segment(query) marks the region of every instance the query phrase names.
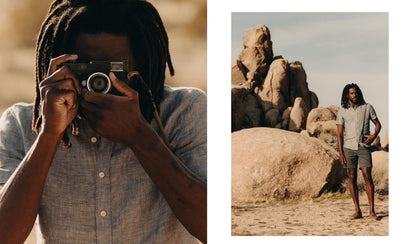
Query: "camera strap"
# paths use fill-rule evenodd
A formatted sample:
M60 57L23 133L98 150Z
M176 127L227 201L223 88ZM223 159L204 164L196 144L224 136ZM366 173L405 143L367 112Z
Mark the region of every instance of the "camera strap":
M363 120L362 124L361 135L360 137L362 142L365 141L363 140L365 135L364 136L365 121L367 108L368 104L365 104L365 107L363 115Z
M149 97L153 106L153 111L154 119L156 120L157 124L158 127L162 135L163 140L167 147L172 151L172 149L167 136L159 116L157 109L151 90L146 84L141 76L138 71L132 71L127 74L127 78L133 82L135 82L133 83L139 82L142 87L148 92Z

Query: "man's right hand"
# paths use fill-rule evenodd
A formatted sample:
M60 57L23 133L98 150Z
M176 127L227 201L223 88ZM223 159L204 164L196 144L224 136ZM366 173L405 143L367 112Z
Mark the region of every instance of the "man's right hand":
M346 167L346 159L343 153L339 152L339 156L340 162L343 167Z
M40 133L27 153L12 175L0 191L0 235L1 243L23 243L29 234L37 217L48 172L59 144L62 136L67 127L75 117L78 109L78 95L81 91L79 82L73 73L66 67L61 65L64 62L77 59L77 55L62 55L50 61L48 72L46 77L39 85L41 99L40 106L40 111L42 118L42 123Z
M39 86L41 97L41 107L42 121L41 132L46 133L50 133L61 136L68 126L75 117L77 113L79 101L78 100L78 96L81 92L80 84L77 78L68 67L61 65L65 62L78 59L78 55L71 55L65 54L58 57L51 59L48 70L47 77L41 82Z

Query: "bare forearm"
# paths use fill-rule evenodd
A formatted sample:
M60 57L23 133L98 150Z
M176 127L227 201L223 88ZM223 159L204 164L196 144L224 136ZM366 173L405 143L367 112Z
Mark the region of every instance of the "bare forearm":
M8 240L2 239L6 243L22 243L30 232L37 215L40 203L46 177L60 139L58 136L43 134L41 133L23 160L13 174L0 191L0 236Z
M339 125L337 127L337 142L340 155L341 154L343 154L343 127Z
M193 173L169 150L153 130L147 130L145 137L139 138L149 138L143 146L138 143L131 146L131 147L141 164L157 187L162 193L177 217L190 233L196 237L202 242L206 242L207 234L207 183Z
M337 141L338 145L339 152L341 152L342 154L343 150L343 137L342 137L338 135Z
M378 136L379 133L382 127L380 122L377 120L375 123L375 132L374 133L375 137Z

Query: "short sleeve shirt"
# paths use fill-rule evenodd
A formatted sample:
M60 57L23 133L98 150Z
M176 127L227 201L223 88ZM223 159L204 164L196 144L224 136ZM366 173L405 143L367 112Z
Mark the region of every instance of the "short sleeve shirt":
M364 104L359 106L355 109L351 107L347 108L340 107L337 115L336 124L344 125L344 142L343 147L354 150L358 150L358 146L360 142L361 135L370 135L370 120L374 120L378 118L372 105L368 104Z
M69 135L73 147L67 149L59 146L48 173L37 220L38 243L199 243L187 231L175 216L164 198L140 164L131 149L124 145L112 142L99 136L85 124L81 122L78 136ZM206 96L201 90L185 88L175 89L165 86L163 99L160 105L160 117L174 153L195 174L206 180ZM0 121L0 183L6 182L28 151L36 138L36 134L31 130L32 113L33 105L19 103L5 111ZM159 135L160 133L155 121L150 124Z

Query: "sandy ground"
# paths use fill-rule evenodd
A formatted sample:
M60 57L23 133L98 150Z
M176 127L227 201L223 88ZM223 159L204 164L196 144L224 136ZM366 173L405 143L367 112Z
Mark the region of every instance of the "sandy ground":
M343 199L332 199L335 197L325 196L315 200L309 200L297 202L292 201L288 202L269 204L257 204L247 203L233 204L231 222L233 236L340 236L387 236L389 232L389 205L388 196L376 196L375 203L378 220L371 220L367 218L369 210L368 202L365 193L361 193L360 198L360 204L364 216L362 219L352 220L348 217L353 214L354 207L351 198ZM33 231L24 244L36 244L36 239L35 232Z
M369 207L365 193L361 193L360 198L360 204L364 218L352 220L348 217L354 213L354 206L351 198L343 199L322 198L317 201L310 200L298 202L279 203L269 204L232 204L232 216L231 220L233 236L340 236L387 236L389 232L389 213L388 196L380 196L376 197L375 202L376 212L379 218L378 220L374 220L368 219Z

